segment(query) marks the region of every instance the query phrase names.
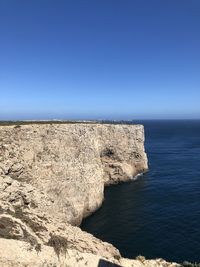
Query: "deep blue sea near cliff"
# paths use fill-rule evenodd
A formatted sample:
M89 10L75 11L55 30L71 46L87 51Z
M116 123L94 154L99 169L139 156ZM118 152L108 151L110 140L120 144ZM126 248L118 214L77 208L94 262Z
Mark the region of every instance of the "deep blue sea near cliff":
M123 256L132 258L138 255L143 255L147 258L152 258L161 257L167 260L181 262L185 260L193 262L200 262L200 121L189 121L141 121L145 127L145 134L146 138L145 145L149 161L149 172L139 178L135 181L109 187L105 189L105 200L102 207L95 213L91 216L85 219L81 227L85 230L93 234L103 240L111 243L117 247Z

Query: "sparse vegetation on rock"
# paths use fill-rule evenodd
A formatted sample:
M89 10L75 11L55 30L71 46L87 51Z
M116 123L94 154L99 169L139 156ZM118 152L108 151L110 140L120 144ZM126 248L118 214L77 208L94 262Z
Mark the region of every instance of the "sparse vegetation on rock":
M53 235L51 233L51 236L47 244L48 245L52 247L53 247L55 252L59 259L60 254L62 253L66 255L67 252L68 254L69 242L67 239L68 238L61 237L63 236Z
M186 267L200 267L200 263L195 263L197 262L193 263L186 261L184 261L181 265L181 266Z

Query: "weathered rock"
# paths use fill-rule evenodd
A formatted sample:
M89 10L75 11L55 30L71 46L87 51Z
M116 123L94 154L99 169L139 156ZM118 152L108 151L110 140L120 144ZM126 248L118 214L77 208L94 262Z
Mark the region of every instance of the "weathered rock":
M33 125L9 126L0 126L0 233L2 250L4 245L6 250L10 247L11 252L7 253L2 260L3 255L0 254L0 266L60 266L51 247L46 246L52 235L64 237L68 242L70 252L82 254L88 254L96 262L102 257L111 261L119 263L120 255L119 251L111 245L96 238L74 226L80 224L83 218L98 209L102 203L103 199L104 186L110 184L128 180L137 174L147 170L147 160L144 148L144 136L143 125L113 125L91 124L31 124ZM61 266L85 266L83 265L74 265L69 260ZM124 261L123 266L133 266ZM17 262L17 254L20 254L20 260ZM26 246L33 250L27 252ZM4 261L8 265L1 265Z
M48 246L43 246L40 252L30 248L26 242L16 240L0 239L0 266L3 267L97 267L106 266L100 263L105 261L102 257L90 253L80 252L74 249L69 249L66 254L62 254L59 258L56 256L53 248ZM112 267L111 263L117 264L117 266L128 267L181 267L180 265L173 263L166 262L162 259L150 260L143 260L145 261L137 260L130 260L122 258L120 260L116 260L111 258L109 261L110 263L109 267Z
M50 124L42 125L32 124L34 125L12 126L0 126L0 175L4 177L7 176L21 183L21 187L28 186L32 186L40 191L40 199L42 193L46 197L40 204L45 205L45 210L49 216L58 218L60 222L68 222L74 225L80 225L82 218L94 211L102 204L103 198L104 184L114 183L127 180L138 173L147 170L147 159L144 150L144 135L143 126L139 125L112 125L90 124ZM26 201L21 195L21 200ZM24 205L31 205L30 202ZM44 206L40 208L44 211Z
M57 218L58 217L49 216L48 209L51 204L51 202L48 197L38 189L31 185L14 180L6 176L7 177L0 177L0 237L27 241L33 248L41 244L47 244L50 238L50 234L61 235L70 241L69 248L75 248L79 251L92 253L101 255L107 258L114 257L120 257L119 251L109 244L97 239L90 234L83 231L79 228L75 226L71 226L68 222L64 223Z

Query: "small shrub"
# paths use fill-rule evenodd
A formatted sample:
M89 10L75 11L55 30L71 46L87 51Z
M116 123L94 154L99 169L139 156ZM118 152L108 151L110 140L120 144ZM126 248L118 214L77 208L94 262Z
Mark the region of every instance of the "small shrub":
M195 263L197 262L193 263L186 261L184 261L181 265L181 266L186 267L200 267L200 263Z
M26 240L27 240L27 241L30 245L29 251L30 250L31 250L35 249L37 253L41 252L41 247L42 249L40 242L39 244L36 238L32 236L28 236Z
M67 252L68 254L68 252L67 248L68 250L69 243L67 239L61 236L55 235L51 235L51 236L47 244L48 245L52 247L53 247L53 248L55 252L59 259L60 254L62 253L66 255Z

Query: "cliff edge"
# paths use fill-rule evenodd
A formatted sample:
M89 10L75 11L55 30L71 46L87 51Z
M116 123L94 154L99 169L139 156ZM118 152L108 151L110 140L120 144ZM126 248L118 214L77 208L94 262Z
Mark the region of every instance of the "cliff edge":
M14 259L10 259L10 265L8 265L9 257L17 257L17 249L20 256L24 253L32 257L30 253L42 253L42 248L47 250L52 246L55 250L56 245L62 250L63 243L68 250L80 253L87 253L112 261L118 263L121 257L119 251L111 245L96 238L77 227L84 218L99 208L103 200L104 186L128 180L137 174L147 170L147 159L144 149L144 130L142 125L79 124L55 124L47 123L42 125L36 124L0 126L0 230L1 244L13 249L13 253L0 253L0 263L6 262L7 266L18 266ZM52 265L43 265L44 260L36 265L27 262L28 256L24 256L19 263L19 266L54 266ZM70 265L68 260L69 266L79 266L77 262ZM32 252L28 253L26 248L27 244ZM56 266L61 266L59 262ZM92 264L87 266L96 266Z
M90 124L48 124L40 125L34 124L32 125L4 126L0 127L0 174L4 179L9 178L18 185L23 187L32 186L33 190L37 190L38 194L37 197L41 199L40 206L49 216L57 217L63 223L68 222L73 225L80 225L82 218L99 208L103 200L104 185L124 181L129 179L138 173L147 170L147 159L144 150L144 135L143 126L139 125L112 125Z

